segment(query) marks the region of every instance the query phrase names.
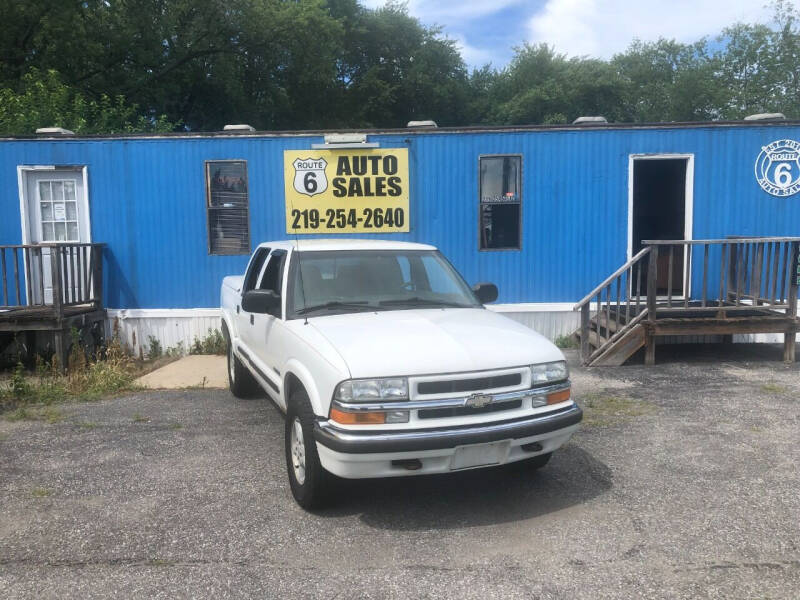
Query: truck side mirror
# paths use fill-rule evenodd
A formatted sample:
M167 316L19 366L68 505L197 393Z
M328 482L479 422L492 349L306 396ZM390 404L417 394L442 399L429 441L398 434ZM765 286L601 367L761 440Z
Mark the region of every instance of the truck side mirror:
M269 313L274 314L276 309L280 309L281 297L272 290L263 290L258 289L245 292L242 298L242 309L247 312L263 314Z
M494 302L498 297L498 290L497 286L491 283L476 283L472 289L479 301L483 304Z

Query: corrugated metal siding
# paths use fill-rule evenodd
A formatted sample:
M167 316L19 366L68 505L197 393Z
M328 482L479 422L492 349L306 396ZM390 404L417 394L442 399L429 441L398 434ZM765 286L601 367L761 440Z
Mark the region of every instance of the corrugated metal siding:
M409 147L411 187L410 234L392 234L393 238L437 244L470 282L491 280L499 285L501 302L574 302L627 259L628 156L633 153L690 153L695 155L694 204L694 238L733 235L797 235L800 231L800 197L777 198L760 191L752 169L760 147L778 138L800 138L800 126L767 124L760 126L574 131L470 132L439 134L409 133L369 136L384 147ZM221 277L244 270L247 256L208 256L204 180L204 160L241 159L248 160L251 242L285 238L283 194L283 150L308 148L322 136L267 138L245 137L134 139L0 141L0 176L6 184L0 191L4 217L0 223L0 243L17 243L21 239L16 167L20 165L88 165L93 240L107 243L105 290L106 306L117 308L181 308L217 306ZM478 252L478 157L482 154L523 154L522 250ZM699 289L699 269L695 269L694 290Z
M170 351L182 354L187 353L195 340L202 339L209 335L209 330L221 330L221 317L216 314L158 316L130 316L123 311L110 311L106 324L106 335L108 339L114 334L118 335L120 342L136 356L142 355L147 356L150 349L151 338L157 339L164 352Z

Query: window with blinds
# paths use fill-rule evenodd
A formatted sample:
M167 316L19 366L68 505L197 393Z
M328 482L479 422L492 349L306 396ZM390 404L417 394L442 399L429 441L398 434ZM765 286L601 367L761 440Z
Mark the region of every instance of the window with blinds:
M206 188L209 253L221 255L250 254L249 211L249 202L247 168L246 160L223 160L221 161L206 161Z
M521 179L522 157L518 155L501 155L479 157L480 183L480 221L479 244L480 250L492 250L521 249Z

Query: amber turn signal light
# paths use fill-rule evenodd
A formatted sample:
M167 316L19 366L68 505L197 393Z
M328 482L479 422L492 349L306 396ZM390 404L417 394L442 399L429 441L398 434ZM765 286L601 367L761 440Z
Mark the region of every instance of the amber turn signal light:
M339 410L335 408L331 408L330 413L330 419L338 423L351 425L370 424L385 424L385 413L381 412L347 412Z
M571 389L567 387L567 389L562 390L551 393L547 395L547 403L548 405L560 403L566 401L570 399Z

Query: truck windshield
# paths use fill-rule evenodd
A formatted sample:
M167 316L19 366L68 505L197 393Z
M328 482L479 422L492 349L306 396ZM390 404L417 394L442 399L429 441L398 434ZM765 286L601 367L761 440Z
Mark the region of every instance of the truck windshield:
M382 310L402 310L416 308L468 308L481 306L473 292L451 265L436 251L391 251L356 250L352 251L318 251L293 253L288 311L289 318Z

